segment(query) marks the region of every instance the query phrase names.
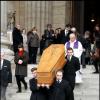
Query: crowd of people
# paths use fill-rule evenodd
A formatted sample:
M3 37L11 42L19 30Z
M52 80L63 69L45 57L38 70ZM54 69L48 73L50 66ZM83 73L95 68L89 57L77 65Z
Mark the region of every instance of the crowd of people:
M30 99L31 100L74 100L74 93L75 83L81 83L82 81L82 68L86 68L87 63L88 64L93 64L96 71L92 73L99 73L100 61L100 27L98 24L94 27L94 31L93 36L90 31L85 31L84 35L83 33L80 34L76 28L77 27L72 26L69 24L66 25L64 29L58 28L54 30L51 24L47 24L47 28L45 29L41 39L39 39L37 27L33 27L30 31L26 32L25 28L21 29L20 25L16 25L14 28L12 33L13 41L14 61L16 66L15 71L16 82L18 87L17 93L18 93L22 92L21 83L21 81L24 85L26 91L28 87L26 80L25 82L25 77L27 77L27 65L30 64L37 64L37 60L38 48L40 48L40 56L41 56L44 50L52 44L64 44L65 48L65 58L68 62L64 65L63 69L57 70L56 74L55 75L56 77L53 84L51 86L42 84L43 85L39 85L37 82L37 68L32 68L31 71L33 75L33 78L29 80L30 89L32 92ZM4 81L2 82L6 81L4 86L0 80L0 85L1 85L0 89L2 100L6 100L6 95L5 97L6 90L8 83L12 83L12 78L11 65L9 61L7 61L3 58L4 54L4 53L1 52L1 63L2 67L0 69L1 76L0 78ZM91 43L93 43L95 47L91 48L91 47ZM92 41L91 36L95 37L94 38L94 41ZM5 73L8 75L4 76L4 74Z
M97 48L100 48L99 44L100 42L100 28L99 24L97 24L95 25L93 33L88 30L87 30L83 33L79 33L76 27L72 26L69 24L66 25L64 29L60 28L60 27L55 29L55 30L53 29L51 24L47 24L47 28L45 29L43 34L40 39L38 35L38 31L36 27L33 27L30 31L26 32L25 28L23 29L20 28L20 25L16 25L16 26L13 30L13 34L12 32L13 38L13 46L14 52L15 54L18 50L18 46L19 44L23 44L24 48L24 50L28 52L29 58L28 63L31 64L37 64L37 57L38 49L41 56L43 52L49 45L54 44L64 44L64 45L68 44L73 44L75 41L75 45L79 45L79 47L77 47L77 49L73 47L73 45L69 46L72 47L74 50L74 55L79 58L80 62L81 63L83 68L86 68L86 64L94 64L95 68L96 68L96 72L98 72L96 67L97 65L94 60L93 58L95 49ZM96 48L94 45L94 49L92 48L91 48L91 44L96 45ZM65 47L65 51L66 53L66 48L68 47ZM73 35L69 35L72 34L73 32ZM98 49L97 52L98 54ZM98 62L97 60L96 62Z

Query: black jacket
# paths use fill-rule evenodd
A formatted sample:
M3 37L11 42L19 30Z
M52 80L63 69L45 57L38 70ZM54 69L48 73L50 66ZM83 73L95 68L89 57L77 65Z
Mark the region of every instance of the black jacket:
M71 33L71 31L68 32L67 36L65 36L65 30L62 30L60 34L61 40L61 44L64 44L69 41L69 36Z
M6 86L9 84L7 83L12 83L12 76L11 65L10 61L4 59L2 69L0 71L0 85L7 87Z
M66 80L62 80L62 82L60 83L58 83L55 81L50 88L49 95L49 99L47 100L70 100L71 92L71 88L69 84Z
M33 78L29 80L30 90L32 91L31 95L30 100L46 100L46 93L45 88L40 88L42 87L38 88L37 85L37 80Z
M80 69L80 65L79 60L77 57L73 56L72 57L70 61L68 59L63 69L64 71L64 76L63 76L65 80L67 80L70 84L73 89L74 89L75 84L75 80L76 72L77 71Z
M28 54L25 50L22 57L21 58L18 54L18 51L15 55L14 61L16 65L15 71L15 75L20 75L27 76L27 72L28 58ZM18 61L21 60L24 62L22 64L18 64Z
M22 43L23 43L23 38L21 34L21 31L15 27L14 28L12 33L13 39L13 45L18 45Z
M14 52L15 54L18 50L18 45L23 44L23 38L21 34L21 31L19 30L15 27L13 30L12 34L13 42L13 46Z

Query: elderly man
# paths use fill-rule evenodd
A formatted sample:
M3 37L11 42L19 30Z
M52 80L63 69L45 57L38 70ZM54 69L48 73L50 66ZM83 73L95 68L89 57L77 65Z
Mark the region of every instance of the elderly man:
M78 41L75 34L73 33L72 32L69 36L70 40L69 41L65 43L65 53L67 50L67 48L71 47L72 48L74 52L74 56L79 58L79 60L80 60L83 50L82 44ZM67 54L67 53L66 52L66 54Z
M20 29L20 25L16 25L16 28L15 26L12 33L13 41L13 46L14 52L15 54L18 50L18 45L23 44L23 39Z
M4 58L5 53L2 51L0 53L0 58L1 56L0 61L1 62L0 69L0 92L1 100L6 100L6 91L8 84L8 83L12 83L12 76L11 65L10 61L9 61L5 59Z

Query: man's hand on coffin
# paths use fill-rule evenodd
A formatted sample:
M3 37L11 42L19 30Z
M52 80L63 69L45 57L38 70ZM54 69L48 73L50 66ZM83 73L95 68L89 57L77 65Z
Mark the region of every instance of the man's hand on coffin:
M44 89L45 85L46 84L41 84L41 88L42 86Z
M50 88L49 84L45 84L46 88L49 89Z
M39 84L37 84L38 89L41 85Z

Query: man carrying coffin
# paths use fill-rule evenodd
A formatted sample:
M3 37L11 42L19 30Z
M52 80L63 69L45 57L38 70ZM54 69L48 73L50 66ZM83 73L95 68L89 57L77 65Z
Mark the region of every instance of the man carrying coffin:
M70 46L73 50L73 55L79 59L80 62L81 58L81 57L83 50L82 44L78 41L75 34L73 33L71 33L70 36L70 40L69 41L65 43L65 57L67 54L67 50ZM82 78L81 73L82 69L80 68L81 69L76 72L76 83L82 83Z
M74 93L73 93L75 85L75 81L76 71L78 71L80 69L80 65L79 60L77 57L73 56L73 49L72 48L68 48L67 51L67 57L66 55L67 62L64 67L63 69L64 71L64 79L68 81L70 86L71 86L72 94L71 98L73 98L70 100L74 100Z

